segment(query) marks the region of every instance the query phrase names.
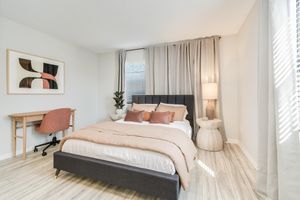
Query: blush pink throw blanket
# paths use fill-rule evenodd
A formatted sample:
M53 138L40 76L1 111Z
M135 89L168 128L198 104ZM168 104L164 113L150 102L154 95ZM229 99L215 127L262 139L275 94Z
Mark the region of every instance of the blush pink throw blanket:
M191 139L182 131L178 129L158 126L125 124L110 122L104 122L93 125L75 132L63 138L60 144L60 149L61 149L66 140L73 139L82 140L100 144L112 145L126 147L135 148L157 152L168 156L173 162L180 179L182 185L184 189L187 189L190 177L190 172L194 166L194 160L197 151Z

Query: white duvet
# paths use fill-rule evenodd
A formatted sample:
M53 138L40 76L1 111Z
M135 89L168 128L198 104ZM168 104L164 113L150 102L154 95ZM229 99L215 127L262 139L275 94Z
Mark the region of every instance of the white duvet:
M155 152L144 150L125 147L121 147L108 145L98 144L90 142L79 140L67 140L63 146L61 151L65 152L99 159L128 165L152 170L164 173L171 174L175 174L175 168L173 163L171 159L166 155ZM115 122L117 123L122 123L142 125L161 126L180 129L191 138L192 132L191 126L188 121L176 121L168 125L162 124L151 124L148 122L139 123L131 122L126 122L122 119Z

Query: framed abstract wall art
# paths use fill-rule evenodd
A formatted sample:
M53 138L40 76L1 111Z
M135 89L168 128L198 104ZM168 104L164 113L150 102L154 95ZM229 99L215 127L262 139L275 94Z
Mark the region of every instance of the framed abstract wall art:
M64 62L42 57L29 54L18 51L7 49L7 88L8 94L64 94Z

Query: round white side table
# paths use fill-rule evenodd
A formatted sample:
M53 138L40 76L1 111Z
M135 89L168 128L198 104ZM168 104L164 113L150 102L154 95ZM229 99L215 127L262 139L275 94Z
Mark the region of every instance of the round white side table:
M221 126L222 122L221 120L217 119L212 120L208 120L201 118L199 119L197 119L197 123L200 127L199 131L198 132L196 142L198 147L205 150L210 151L221 151L223 148L223 141L222 136L218 129Z

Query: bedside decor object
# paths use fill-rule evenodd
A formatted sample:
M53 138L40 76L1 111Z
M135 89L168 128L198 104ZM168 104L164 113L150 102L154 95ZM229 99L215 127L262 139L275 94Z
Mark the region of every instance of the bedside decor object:
M221 151L223 148L223 141L222 136L218 129L219 128L221 127L222 123L222 121L218 119L210 120L209 120L201 118L196 120L198 125L200 126L200 128L198 132L196 142L198 147L205 150L210 151Z
M110 114L110 117L112 121L116 121L121 119L124 118L125 118L126 114L119 114L121 115L115 114Z
M7 49L7 90L8 94L64 94L64 62L42 57L29 54L18 51Z
M218 97L218 88L217 83L203 83L203 90L202 92L204 101L205 100L207 100L206 112L206 116L207 116L209 120L213 120L215 117L215 108L216 100Z
M115 105L114 105L116 108L116 114L118 115L122 115L123 111L123 107L125 106L124 101L124 97L123 99L124 92L122 91L117 91L114 93L115 97L113 98L115 101Z

